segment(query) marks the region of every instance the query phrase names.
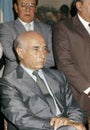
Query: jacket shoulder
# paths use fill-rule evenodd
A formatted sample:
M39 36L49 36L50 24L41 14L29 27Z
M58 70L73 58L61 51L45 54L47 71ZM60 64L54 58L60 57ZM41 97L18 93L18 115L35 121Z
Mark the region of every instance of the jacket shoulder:
M36 25L40 26L46 29L51 28L51 26L47 24L40 21L40 20L36 20L34 21Z
M54 24L53 28L58 28L59 27L64 28L62 27L67 27L67 28L73 25L72 23L73 23L71 18L69 18L64 20L57 22L59 23Z
M46 69L47 73L51 74L55 79L63 83L66 83L67 81L67 79L63 72L59 70L55 69L50 69L48 68Z

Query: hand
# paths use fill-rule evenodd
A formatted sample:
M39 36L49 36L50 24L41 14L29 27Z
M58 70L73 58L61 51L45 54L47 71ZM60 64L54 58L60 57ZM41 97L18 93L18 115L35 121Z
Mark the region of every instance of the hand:
M90 99L90 93L89 91L88 96Z
M54 130L56 130L60 127L66 125L68 125L66 124L70 121L69 120L68 118L60 117L56 117L52 118L50 122L51 126L55 127L54 128Z
M86 130L86 129L82 123L80 123L74 122L68 119L69 118L59 117L56 117L52 118L50 122L51 126L55 127L54 128L54 130L57 130L59 127L67 125L75 127L77 130Z

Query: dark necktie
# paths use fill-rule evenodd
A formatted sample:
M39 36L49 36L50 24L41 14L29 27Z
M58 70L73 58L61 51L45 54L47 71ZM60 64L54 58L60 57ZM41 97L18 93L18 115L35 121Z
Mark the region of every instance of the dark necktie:
M53 99L49 92L43 79L41 79L38 73L38 71L34 71L33 74L34 75L36 76L37 80L38 81L36 81L40 88L42 92L45 96L45 97L48 102L52 112L54 115L56 113L55 104Z

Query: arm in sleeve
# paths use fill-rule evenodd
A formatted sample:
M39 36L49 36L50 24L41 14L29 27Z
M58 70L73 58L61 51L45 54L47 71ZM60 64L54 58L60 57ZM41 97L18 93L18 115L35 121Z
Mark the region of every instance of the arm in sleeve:
M9 121L13 123L19 130L28 130L33 129L31 130L35 129L33 130L38 129L36 130L40 129L38 130L43 129L45 129L45 125L46 127L49 126L50 126L50 119L45 119L42 117L43 118L36 116L38 115L33 114L31 110L29 109L31 108L26 107L28 106L24 104L22 99L19 92L19 95L17 89L15 89L15 87L11 85L5 80L4 80L0 82L1 90L0 89L1 101L1 108L3 113Z
M73 95L71 88L67 79L65 78L64 82L65 80L65 89L63 90L65 90L63 95L65 95L66 110L67 119L68 118L73 121L77 122L84 123L84 114L82 110L80 108L78 104Z
M16 58L14 53L13 48L14 37L10 27L9 24L5 23L6 24L0 24L0 41L3 47L4 54L7 59L11 61L16 61Z

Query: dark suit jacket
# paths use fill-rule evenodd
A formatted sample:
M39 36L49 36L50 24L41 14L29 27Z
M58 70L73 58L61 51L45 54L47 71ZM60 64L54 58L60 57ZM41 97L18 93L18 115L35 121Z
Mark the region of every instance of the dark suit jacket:
M50 120L54 115L51 113L50 108L44 96L39 87L36 83L30 76L30 75L19 66L18 67L18 68L10 73L9 75L4 77L5 78L0 79L0 84L1 90L0 88L1 102L2 111L7 119L11 122L20 130L28 130L33 129L35 130L40 129L38 130L46 129L50 129L47 127L50 127L51 128L49 124L50 124ZM50 88L54 95L54 97L56 101L61 112L61 114L57 116L62 116L67 117L72 120L79 122L83 122L83 115L81 111L73 97L69 84L64 75L58 71L51 69L43 69L43 72L47 82Z
M75 94L76 97L80 103L82 107L86 112L87 110L90 115L90 99L82 92L89 87L90 87L90 36L80 21L76 15L75 17L71 19L73 20L63 21L55 25L53 29L53 46L55 59L56 65L58 69L63 71L66 75L70 82L73 87Z
M23 32L27 31L26 30L22 24L17 18L16 20L11 22L0 24L0 41L2 44L4 50L4 54L6 58L6 63L4 75L5 73L5 75L9 73L16 68L17 64L16 58L14 53L13 50L13 42L17 36ZM50 51L50 52L47 57L47 61L45 67L49 67L54 66L54 61L52 51L52 34L51 27L48 25L42 23L38 20L35 20L34 23L34 31L36 31L42 34L42 35L45 39L47 43L48 48Z

